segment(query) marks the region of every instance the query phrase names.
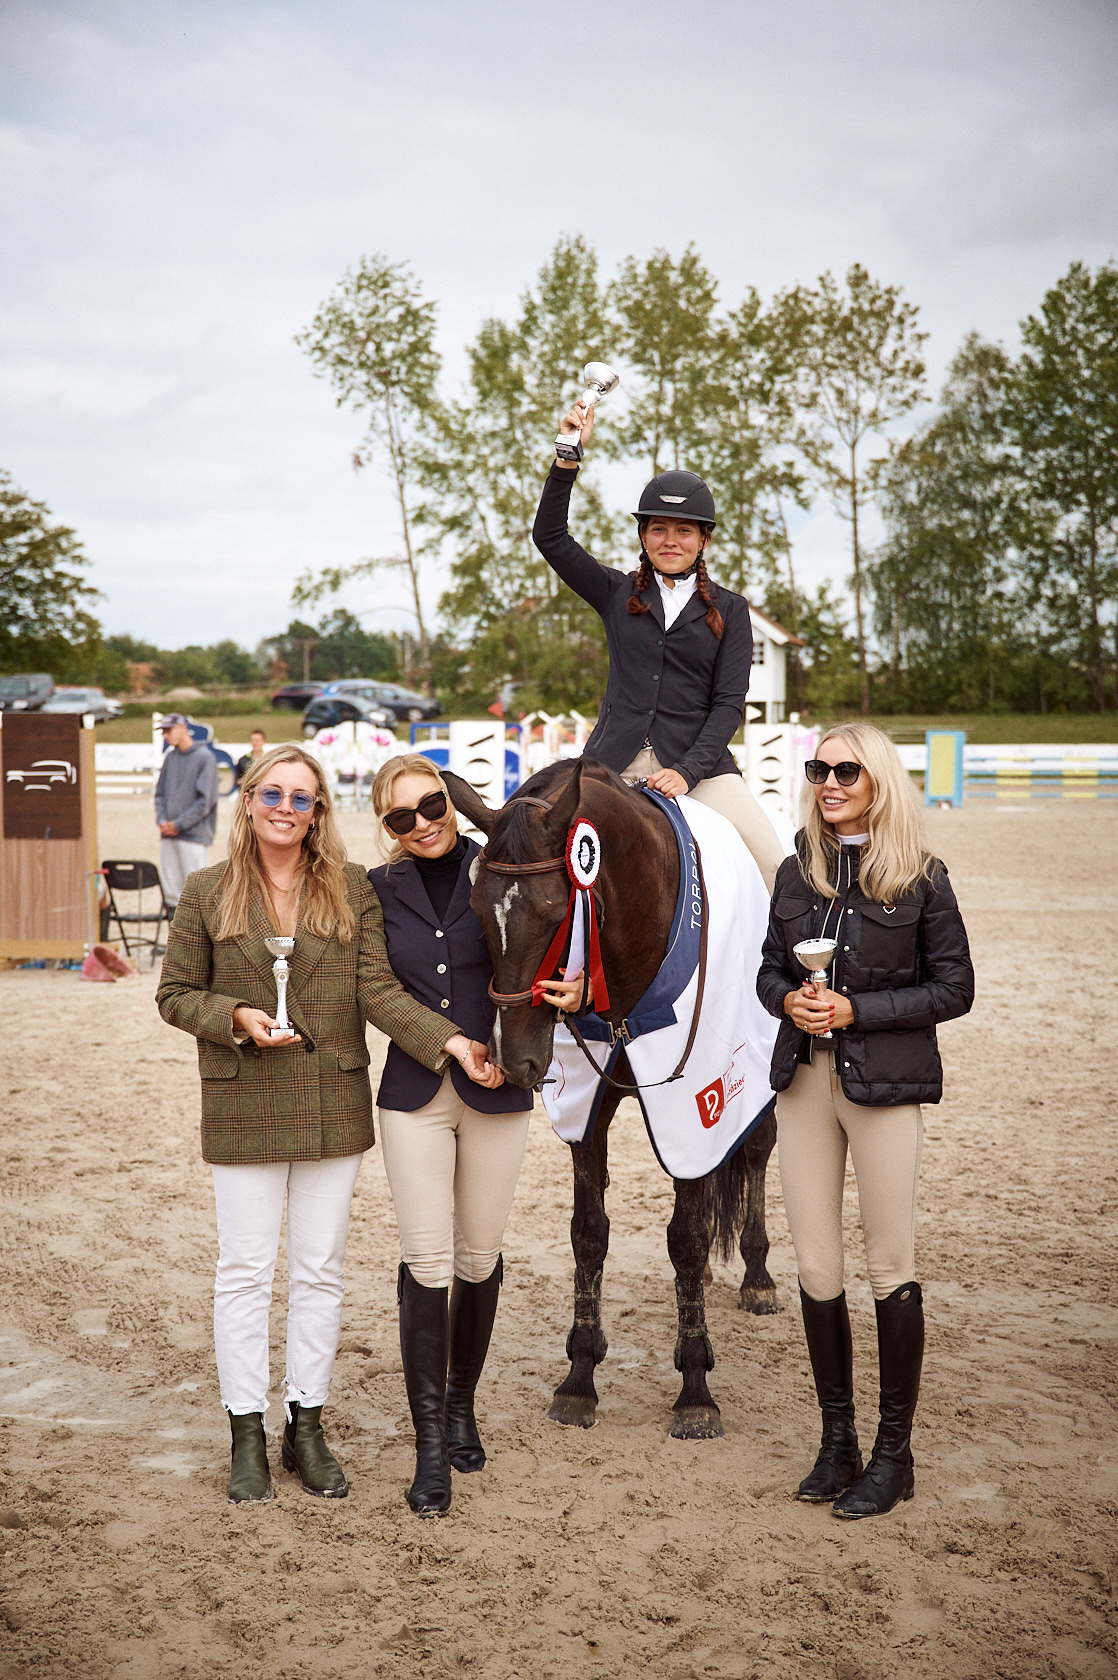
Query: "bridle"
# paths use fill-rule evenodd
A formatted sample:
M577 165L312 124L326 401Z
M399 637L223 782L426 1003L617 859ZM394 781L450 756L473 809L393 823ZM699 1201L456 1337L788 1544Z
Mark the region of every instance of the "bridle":
M527 863L506 863L488 859L484 847L477 858L481 866L494 873L513 875L538 875L567 869L567 861L565 856ZM500 1009L528 1006L539 1001L533 988L515 994L503 994L495 991L491 980L488 988L491 1001ZM506 803L525 803L549 812L553 809L552 803L536 797L524 795Z

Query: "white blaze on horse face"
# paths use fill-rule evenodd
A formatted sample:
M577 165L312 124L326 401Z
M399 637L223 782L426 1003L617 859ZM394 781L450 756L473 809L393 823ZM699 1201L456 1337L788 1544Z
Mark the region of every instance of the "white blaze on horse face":
M502 1053L501 1034L501 1013L499 1009L494 1011L494 1020L492 1038L496 1063L500 1066Z
M502 899L494 904L494 915L498 925L501 945L501 950L503 955L507 954L507 922L513 900L519 895L519 883L514 881L510 886Z

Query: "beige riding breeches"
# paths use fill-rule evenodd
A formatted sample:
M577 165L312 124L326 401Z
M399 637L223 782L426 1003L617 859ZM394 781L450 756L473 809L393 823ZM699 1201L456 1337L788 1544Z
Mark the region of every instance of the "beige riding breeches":
M797 1066L791 1085L777 1097L778 1159L783 1196L803 1292L816 1301L832 1300L843 1291L844 1265L842 1221L847 1148L854 1168L871 1288L879 1301L915 1278L914 1242L917 1192L922 1145L922 1119L920 1106L866 1107L852 1103L843 1093L830 1048L816 1041L811 1064Z
M776 871L784 856L783 848L772 825L741 777L731 772L702 780L691 790L690 796L718 812L732 824L755 859L769 893L773 891ZM630 782L645 778L662 768L652 748L643 748L622 774L622 779Z
M530 1113L486 1114L473 1109L458 1095L448 1071L433 1100L412 1113L379 1108L380 1139L385 1169L397 1217L402 1258L418 1283L427 1288L447 1287L455 1275L467 1282L484 1282L495 1269L527 1139Z

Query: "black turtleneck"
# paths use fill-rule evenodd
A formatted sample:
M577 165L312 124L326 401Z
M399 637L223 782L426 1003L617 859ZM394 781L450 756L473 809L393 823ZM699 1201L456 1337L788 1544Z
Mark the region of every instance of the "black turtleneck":
M446 854L430 859L415 857L414 861L426 891L433 910L440 921L444 919L456 886L462 862L467 852L466 838L460 835L455 845Z

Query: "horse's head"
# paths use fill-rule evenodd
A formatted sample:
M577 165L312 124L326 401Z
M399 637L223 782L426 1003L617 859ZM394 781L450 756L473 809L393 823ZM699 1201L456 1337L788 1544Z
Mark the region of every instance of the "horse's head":
M673 841L664 818L601 765L583 759L556 763L532 777L500 811L492 812L458 776L444 776L456 807L488 835L484 864L478 868L470 904L485 932L494 972L493 991L505 997L528 997L541 962L566 912L571 883L565 865L567 834L578 816L586 816L598 826L605 854L595 896L599 904L604 956L612 946L615 961L607 973L615 1018L643 992L662 957L678 879ZM549 1067L557 1012L548 1005L522 1002L498 1008L490 1051L511 1084L525 1089L538 1086ZM665 885L653 898L641 888L657 876Z

